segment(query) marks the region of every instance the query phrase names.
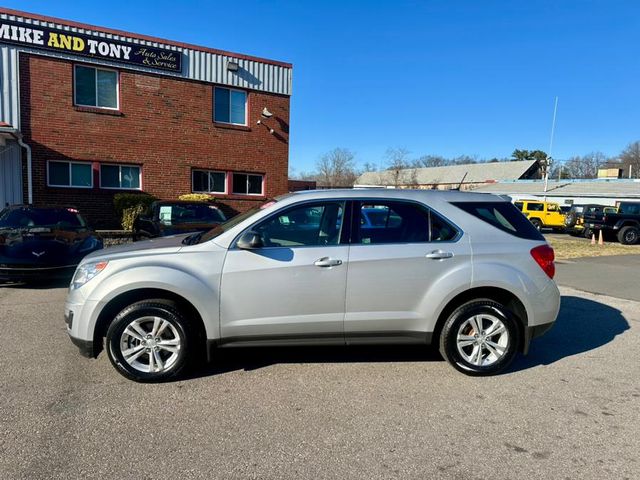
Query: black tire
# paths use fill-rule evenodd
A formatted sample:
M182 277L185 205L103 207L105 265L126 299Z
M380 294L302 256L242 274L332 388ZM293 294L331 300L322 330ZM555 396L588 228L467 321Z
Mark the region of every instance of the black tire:
M542 230L543 225L541 220L537 218L533 218L529 220L537 230L540 231Z
M463 373L472 376L483 376L495 374L505 369L512 361L517 353L520 340L519 320L503 305L490 299L477 299L466 303L456 309L445 322L440 335L439 349L441 354L454 368ZM497 319L503 324L507 335L507 342L501 357L491 361L489 353L485 359L490 363L483 365L477 365L467 360L460 352L458 346L458 333L465 327L467 321L478 315L486 315ZM463 352L467 349L476 349L473 345L461 347ZM488 335L486 339L498 340L495 336ZM483 357L483 348L479 358ZM475 332L480 335L485 332ZM488 323L485 318L484 323Z
M107 353L112 364L119 373L128 379L140 382L159 382L177 378L189 364L190 348L195 342L194 330L181 313L174 302L164 299L151 299L133 303L122 310L115 318L107 330L106 339ZM179 344L176 352L169 352L161 347L144 348L141 342L128 335L129 340L125 340L124 331L134 322L138 322L147 317L154 317L169 322L162 335L168 338L147 339L151 335L146 336L144 341L153 341L161 339L158 345L163 341L171 341L175 338L179 338ZM152 355L155 348L158 357L171 365L165 369L154 372L144 371L129 363L123 355L122 348L125 343L132 349L143 347L144 352L140 356L148 359L148 363L153 364ZM149 320L145 325L150 325L153 320ZM145 362L138 362L134 360L136 364Z
M617 235L618 240L621 244L628 245L635 245L638 241L640 237L640 231L638 227L632 226L626 226L621 228Z
M570 229L572 228L576 225L577 221L577 214L574 212L570 212L566 214L564 223L566 227Z
M582 235L584 238L591 239L593 232L590 228L586 227L585 227L582 232Z

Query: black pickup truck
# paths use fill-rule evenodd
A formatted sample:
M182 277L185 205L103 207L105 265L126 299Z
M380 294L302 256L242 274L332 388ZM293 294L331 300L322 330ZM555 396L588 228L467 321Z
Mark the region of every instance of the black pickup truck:
M616 235L619 242L623 244L630 245L637 244L640 239L640 202L620 202L617 213L607 213L601 212L585 213L584 218L585 228L589 228L595 231L601 230L604 234L611 233Z

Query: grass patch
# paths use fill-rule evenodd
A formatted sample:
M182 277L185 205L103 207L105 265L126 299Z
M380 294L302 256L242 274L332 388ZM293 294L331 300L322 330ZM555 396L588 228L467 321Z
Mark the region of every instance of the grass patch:
M571 237L563 238L552 237L554 238L547 238L548 243L554 248L556 259L561 260L574 258L619 255L629 255L640 254L640 245L622 245L618 243L610 243L608 242L603 245L591 245L590 241L580 240Z

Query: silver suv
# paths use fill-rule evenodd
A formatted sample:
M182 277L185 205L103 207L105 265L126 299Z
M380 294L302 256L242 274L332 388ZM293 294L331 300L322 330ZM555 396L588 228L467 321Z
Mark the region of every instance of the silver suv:
M204 359L212 347L271 345L435 344L449 363L465 374L486 375L502 371L519 351L526 353L531 339L550 329L559 311L560 295L553 278L555 269L553 251L527 219L508 200L492 195L455 192L397 190L306 191L276 198L204 233L167 237L103 250L87 256L79 266L71 283L65 307L65 317L71 339L88 357L96 357L105 345L110 360L120 374L137 381L157 381L176 377L190 364Z

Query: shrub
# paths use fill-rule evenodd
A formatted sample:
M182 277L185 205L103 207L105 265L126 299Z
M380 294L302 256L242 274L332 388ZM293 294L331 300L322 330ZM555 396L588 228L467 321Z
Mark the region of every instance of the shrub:
M144 205L138 204L138 205L124 209L122 214L121 221L121 225L123 230L130 231L133 229L133 224L136 217L147 209Z
M135 216L143 212L150 206L153 201L157 200L154 196L143 193L119 193L114 196L114 209L117 215L121 220L122 229L128 230L132 229Z
M179 200L194 201L204 201L211 202L215 201L215 197L212 196L208 194L200 193L191 193L189 194L184 194L179 196L178 198Z

